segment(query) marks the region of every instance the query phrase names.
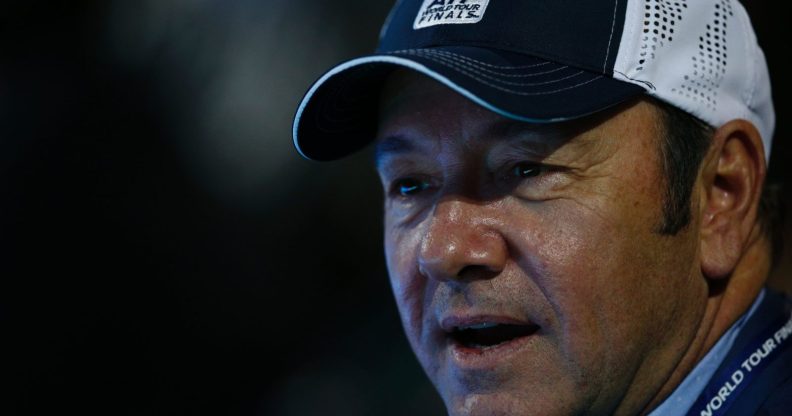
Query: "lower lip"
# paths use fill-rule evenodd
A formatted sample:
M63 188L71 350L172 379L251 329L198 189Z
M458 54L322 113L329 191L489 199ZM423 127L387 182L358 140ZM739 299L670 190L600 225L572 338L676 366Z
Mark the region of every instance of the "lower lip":
M535 340L537 333L535 332L527 336L519 337L503 343L494 346L483 348L479 348L467 347L450 339L449 343L451 350L452 359L457 366L461 368L480 370L491 369L507 361L514 355L528 348Z

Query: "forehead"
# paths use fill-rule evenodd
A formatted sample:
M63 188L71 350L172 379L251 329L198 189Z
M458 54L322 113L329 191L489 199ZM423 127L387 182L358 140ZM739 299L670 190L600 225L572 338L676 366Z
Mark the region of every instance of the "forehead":
M383 89L379 104L379 114L376 150L377 159L391 153L402 153L415 148L417 144L428 145L436 147L445 144L461 149L471 149L507 141L517 141L523 144L530 144L538 153L549 154L561 147L572 147L582 151L601 144L602 135L621 136L642 129L642 134L659 132L659 113L656 107L645 99L634 100L593 115L570 121L547 123L529 123L510 119L487 109L438 82L423 75L407 70L397 70L388 79Z

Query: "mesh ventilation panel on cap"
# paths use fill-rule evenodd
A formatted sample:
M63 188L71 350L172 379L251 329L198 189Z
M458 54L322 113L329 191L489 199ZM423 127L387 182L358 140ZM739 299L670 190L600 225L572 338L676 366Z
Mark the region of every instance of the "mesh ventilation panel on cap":
M645 6L645 10L643 24L641 50L638 71L642 70L647 60L654 60L656 48L665 46L666 42L672 42L676 24L683 19L683 10L687 8L686 0L677 1L659 0L649 0Z
M722 0L715 7L712 18L706 25L704 33L698 39L698 54L690 57L692 69L684 76L684 80L679 88L673 88L672 92L679 94L710 108L717 106L718 90L721 81L726 72L728 53L727 39L728 21L733 15L732 6L728 0Z

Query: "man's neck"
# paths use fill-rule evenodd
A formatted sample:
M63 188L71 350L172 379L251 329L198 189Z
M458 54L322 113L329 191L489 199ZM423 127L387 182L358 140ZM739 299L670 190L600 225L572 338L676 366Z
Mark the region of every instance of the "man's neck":
M771 260L771 252L770 243L763 236L757 224L752 235L747 248L731 275L725 279L709 281L709 295L698 331L687 352L662 388L641 414L647 414L662 403L677 387L718 341L741 316L746 313L762 290L770 270Z

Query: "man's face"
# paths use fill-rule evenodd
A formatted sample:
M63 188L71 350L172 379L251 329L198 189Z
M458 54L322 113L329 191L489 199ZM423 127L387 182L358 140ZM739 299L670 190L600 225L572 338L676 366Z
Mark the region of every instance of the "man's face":
M413 350L452 414L592 414L635 413L647 405L679 363L695 335L703 310L706 285L700 273L698 236L694 225L674 236L658 235L665 186L659 169L657 143L661 130L653 105L641 100L595 119L557 124L533 125L511 121L478 106L434 81L402 71L390 80L383 97L377 143L377 167L385 189L385 247L390 278L405 330Z

